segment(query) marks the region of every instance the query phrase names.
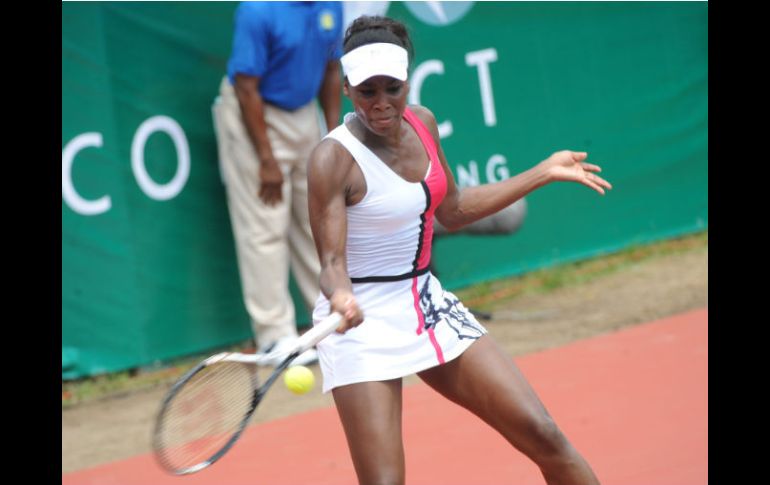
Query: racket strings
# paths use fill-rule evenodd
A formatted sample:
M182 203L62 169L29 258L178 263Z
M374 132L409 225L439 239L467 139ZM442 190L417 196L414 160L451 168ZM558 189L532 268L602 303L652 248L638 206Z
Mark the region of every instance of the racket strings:
M179 470L194 466L209 459L220 450L241 427L244 419L252 407L255 389L255 375L251 366L233 362L221 362L205 367L180 388L177 394L170 402L165 412L163 424L158 437L159 454L169 467Z

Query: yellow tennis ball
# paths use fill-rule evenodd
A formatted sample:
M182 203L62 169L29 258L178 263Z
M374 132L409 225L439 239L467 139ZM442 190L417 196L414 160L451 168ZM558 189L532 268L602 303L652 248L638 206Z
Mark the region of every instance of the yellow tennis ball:
M299 395L305 394L313 388L315 380L312 371L304 366L298 365L289 368L284 374L284 382L288 389L292 392Z

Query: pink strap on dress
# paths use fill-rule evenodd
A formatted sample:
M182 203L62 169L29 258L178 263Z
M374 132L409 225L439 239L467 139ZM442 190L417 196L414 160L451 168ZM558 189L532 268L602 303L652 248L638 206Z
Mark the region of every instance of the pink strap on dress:
M442 201L447 191L447 179L437 152L437 146L427 126L407 107L404 112L404 117L415 130L430 159L430 171L426 178L421 182L425 191L428 204L424 213L420 236L422 241L417 256L415 270L427 268L430 262L433 233L433 218L436 210Z
M440 163L435 142L432 135L427 127L417 115L416 115L407 107L404 112L404 117L407 121L415 130L424 146L425 146L431 161L436 164Z

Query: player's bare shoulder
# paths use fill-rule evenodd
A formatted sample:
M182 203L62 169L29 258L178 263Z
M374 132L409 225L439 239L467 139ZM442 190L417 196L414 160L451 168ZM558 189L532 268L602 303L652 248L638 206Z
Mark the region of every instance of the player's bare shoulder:
M350 152L336 139L327 137L320 142L311 153L309 160L308 172L309 188L310 192L330 196L335 193L344 194L347 205L354 205L362 198L366 191L366 185L364 176Z
M434 114L427 108L423 106L419 105L409 105L409 109L426 125L433 135L437 142L438 140L438 127L436 119Z
M333 138L326 137L312 151L309 158L309 168L311 171L316 170L335 170L339 172L347 172L354 162L351 154L340 142Z
M339 142L333 138L323 138L310 153L310 162L311 166L314 164L324 167L329 164L333 164L339 167L338 163L342 162L353 163L353 158L344 146Z

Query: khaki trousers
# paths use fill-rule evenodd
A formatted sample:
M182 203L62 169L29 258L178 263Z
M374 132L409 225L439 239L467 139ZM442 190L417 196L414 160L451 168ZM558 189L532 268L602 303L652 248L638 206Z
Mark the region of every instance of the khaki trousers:
M297 335L294 306L289 290L289 265L308 309L312 308L319 293L320 266L311 232L308 213L307 164L310 153L320 139L319 117L315 101L291 113L265 103L265 119L273 153L283 173L282 201L274 206L268 206L258 197L259 181L259 161L242 119L240 107L233 88L225 76L220 86L220 95L213 107L213 111L220 162L235 242L244 301L257 342L263 346L281 337Z

